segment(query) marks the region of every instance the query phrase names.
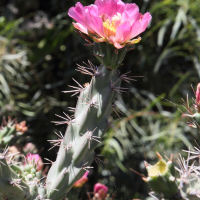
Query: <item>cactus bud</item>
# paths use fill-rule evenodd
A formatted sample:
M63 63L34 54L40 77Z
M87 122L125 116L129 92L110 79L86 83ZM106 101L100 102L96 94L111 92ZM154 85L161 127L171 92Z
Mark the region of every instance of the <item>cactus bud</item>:
M108 189L106 185L105 187L105 185L100 183L96 183L94 186L94 195L95 199L100 200L105 200L105 199L107 195Z

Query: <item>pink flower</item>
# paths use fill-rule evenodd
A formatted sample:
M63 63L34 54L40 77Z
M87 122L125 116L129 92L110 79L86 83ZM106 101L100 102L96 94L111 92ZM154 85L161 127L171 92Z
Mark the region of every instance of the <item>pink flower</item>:
M83 178L81 178L72 186L75 187L82 187L85 182L87 182L88 179L87 176L89 173L90 172L86 172L82 177Z
M108 42L114 45L118 49L122 49L125 45L130 44L138 43L142 38L133 39L145 30L151 20L151 16L148 12L144 14L139 13L139 9L137 5L133 3L127 4L119 0L96 0L94 4L84 7L79 1L75 6L70 8L68 13L70 17L71 17L78 23L73 23L74 27L77 29L93 38L94 41L99 42Z
M100 183L96 183L94 186L94 195L97 199L102 200L104 200L105 199L107 195L108 189L105 185Z
M37 168L37 172L38 171L42 170L43 166L43 163L41 157L40 158L39 154L34 154L28 153L26 156L26 158L30 164L31 163L36 164Z

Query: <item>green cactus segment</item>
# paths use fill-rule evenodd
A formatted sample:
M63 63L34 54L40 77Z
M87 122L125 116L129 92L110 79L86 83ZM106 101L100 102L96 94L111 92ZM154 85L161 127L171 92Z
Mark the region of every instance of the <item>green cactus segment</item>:
M2 158L1 157L0 168L0 196L2 199L23 200L34 200L38 199L38 196L42 197L46 195L46 190L43 186L42 189L38 183L37 173L34 168L34 167L28 165L27 169L23 171L19 166L15 165L13 165L9 166L6 160Z
M181 186L182 184L181 190L181 194L184 198L192 200L199 200L200 198L200 178L198 177L194 174L190 174L187 178L188 179L183 180Z
M179 193L178 185L176 179L173 175L171 170L172 166L171 162L167 163L164 159L160 159L155 165L147 167L148 175L147 181L154 192L158 194L162 194L164 197L165 198L170 198Z
M109 116L112 109L112 103L116 97L117 93L115 90L115 87L120 87L121 81L115 70L108 70L105 66L101 65L98 69L97 76L93 76L91 81L89 85L81 91L77 104L75 114L75 118L70 122L66 131L59 150L57 158L50 170L48 174L47 179L48 194L47 198L53 200L57 200L62 199L64 195L68 192L75 182L83 176L86 170L89 170L90 165L94 159L94 150L98 145L101 141L103 137L110 125L108 119ZM56 190L59 189L59 192Z
M5 199L14 199L18 200L28 199L32 196L31 195L29 191L29 187L25 182L20 179L19 178L15 172L10 168L5 160L1 160L0 169L0 177L1 175L0 184L0 196Z
M95 56L102 64L108 68L113 69L115 69L119 67L122 63L128 50L125 46L123 49L117 49L112 45L108 43L94 43L93 51Z

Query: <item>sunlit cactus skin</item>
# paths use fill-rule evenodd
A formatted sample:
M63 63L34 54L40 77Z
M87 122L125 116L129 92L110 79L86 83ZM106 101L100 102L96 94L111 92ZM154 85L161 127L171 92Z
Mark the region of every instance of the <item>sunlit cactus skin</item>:
M77 180L81 178L87 169L87 165L88 167L94 159L94 150L102 139L110 125L108 118L112 109L112 103L116 97L117 93L114 88L120 86L121 80L117 81L119 77L115 70L111 70L106 68L105 66L101 65L96 72L97 76L93 76L91 81L89 85L81 92L78 101L75 112L75 118L69 124L59 150L57 159L50 170L47 179L47 188L53 189L60 188L59 193L55 190L53 190L49 193L48 198L53 199L58 199L62 198L65 193L72 187ZM85 101L90 101L89 104ZM60 187L62 184L62 188Z

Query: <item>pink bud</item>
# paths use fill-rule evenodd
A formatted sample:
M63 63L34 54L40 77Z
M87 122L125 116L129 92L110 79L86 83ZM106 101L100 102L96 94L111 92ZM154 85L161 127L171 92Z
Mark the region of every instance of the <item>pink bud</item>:
M97 196L96 194L98 194L99 200L104 200L106 198L108 190L107 186L105 186L105 185L100 183L96 183L94 186L94 195Z
M26 155L26 157L29 163L35 163L37 167L37 171L38 171L42 170L43 166L43 163L41 157L40 158L39 154L32 154L30 153Z
M75 187L82 187L85 182L87 182L88 178L87 176L89 173L90 172L86 172L82 177L83 178L81 178L72 186Z

